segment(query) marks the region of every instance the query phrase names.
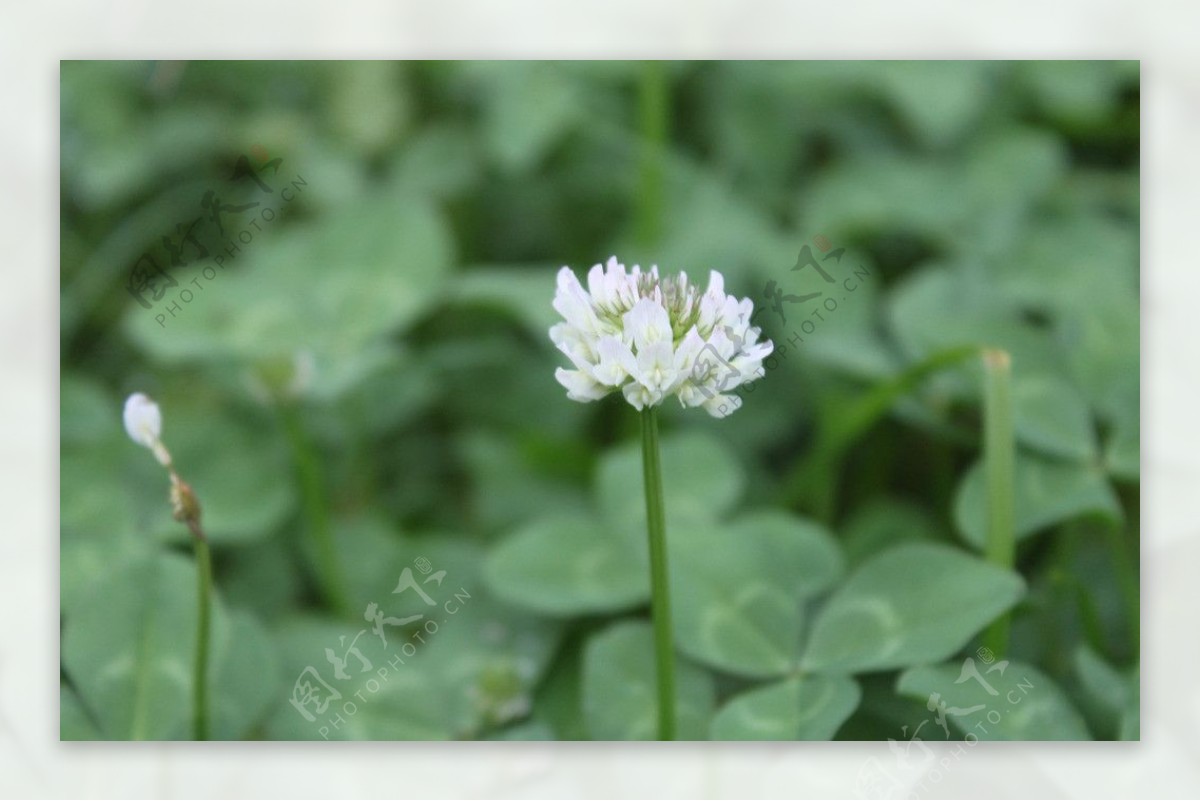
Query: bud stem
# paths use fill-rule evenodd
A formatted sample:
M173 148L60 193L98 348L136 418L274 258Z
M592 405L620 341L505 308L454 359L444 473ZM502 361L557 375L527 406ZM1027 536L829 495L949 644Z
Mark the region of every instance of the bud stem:
M198 741L208 740L209 726L207 694L207 681L209 650L212 575L211 558L208 544L198 523L188 525L196 535L193 539L198 573L198 624L193 683L193 738Z

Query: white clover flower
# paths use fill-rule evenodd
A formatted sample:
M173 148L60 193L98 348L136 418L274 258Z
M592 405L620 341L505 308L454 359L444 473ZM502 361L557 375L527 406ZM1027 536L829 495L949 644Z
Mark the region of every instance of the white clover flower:
M123 418L125 428L130 438L137 444L150 449L161 464L170 467L171 457L161 442L162 418L159 406L143 393L134 393L127 398L124 408Z
M715 417L724 417L740 407L742 399L728 392L763 375L762 362L774 349L770 340L758 341L760 330L750 324L754 305L748 298L738 299L725 294L723 275L712 270L707 291L689 283L686 272L663 280L655 266L645 273L636 265L629 271L612 256L604 266L597 264L588 273L588 287L585 291L570 267L559 270L553 307L565 319L548 330L551 340L571 361L575 369L559 368L554 375L572 400L589 403L620 389L629 403L638 409L658 405L672 394L686 407L700 406Z

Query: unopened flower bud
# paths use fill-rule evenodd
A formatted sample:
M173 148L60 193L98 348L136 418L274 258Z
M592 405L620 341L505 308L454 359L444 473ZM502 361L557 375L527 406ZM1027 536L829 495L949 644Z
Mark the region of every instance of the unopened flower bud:
M143 393L134 393L128 397L124 408L123 419L126 430L131 439L136 443L150 449L161 464L169 465L171 460L169 454L161 442L162 418L158 405Z

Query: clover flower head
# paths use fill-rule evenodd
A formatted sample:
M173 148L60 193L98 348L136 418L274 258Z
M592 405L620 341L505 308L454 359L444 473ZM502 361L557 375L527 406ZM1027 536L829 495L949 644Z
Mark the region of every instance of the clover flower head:
M559 270L553 307L565 320L550 327L550 340L570 359L574 369L559 368L554 375L572 400L590 403L618 390L637 409L658 405L669 396L675 396L684 407L702 407L714 417L725 417L741 406L741 398L727 393L763 375L762 361L774 350L770 340L759 341L760 330L752 325L753 301L725 295L723 275L712 270L707 288L703 291L683 274L662 278L656 266L645 272L635 265L630 271L613 256L605 265L595 264L588 273L586 291L569 267Z
M150 449L161 464L169 466L171 462L170 456L161 441L162 425L161 411L156 403L143 393L134 393L127 398L124 408L123 419L125 428L130 438L137 444Z

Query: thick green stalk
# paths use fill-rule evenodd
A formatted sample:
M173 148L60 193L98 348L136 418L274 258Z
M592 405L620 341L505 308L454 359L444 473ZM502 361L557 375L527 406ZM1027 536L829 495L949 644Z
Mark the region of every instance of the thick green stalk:
M660 740L675 740L675 702L674 657L669 589L664 508L656 408L646 407L642 412L643 469L651 569L652 611L655 642L658 700L658 732Z
M198 576L198 596L197 636L193 682L193 738L198 741L207 740L209 735L208 700L208 673L211 605L212 571L210 551L206 539L201 534L193 537Z
M1013 570L1015 557L1014 493L1014 442L1011 391L1011 358L1004 350L988 349L983 352L984 378L984 459L987 496L987 532L985 555L989 562L1007 570ZM984 634L984 644L999 657L1007 653L1009 632L1009 614L1005 613L991 624Z
M344 585L339 556L333 540L318 458L308 439L296 408L285 402L280 408L296 466L306 527L315 551L317 577L325 600L339 614L348 616L350 607Z

